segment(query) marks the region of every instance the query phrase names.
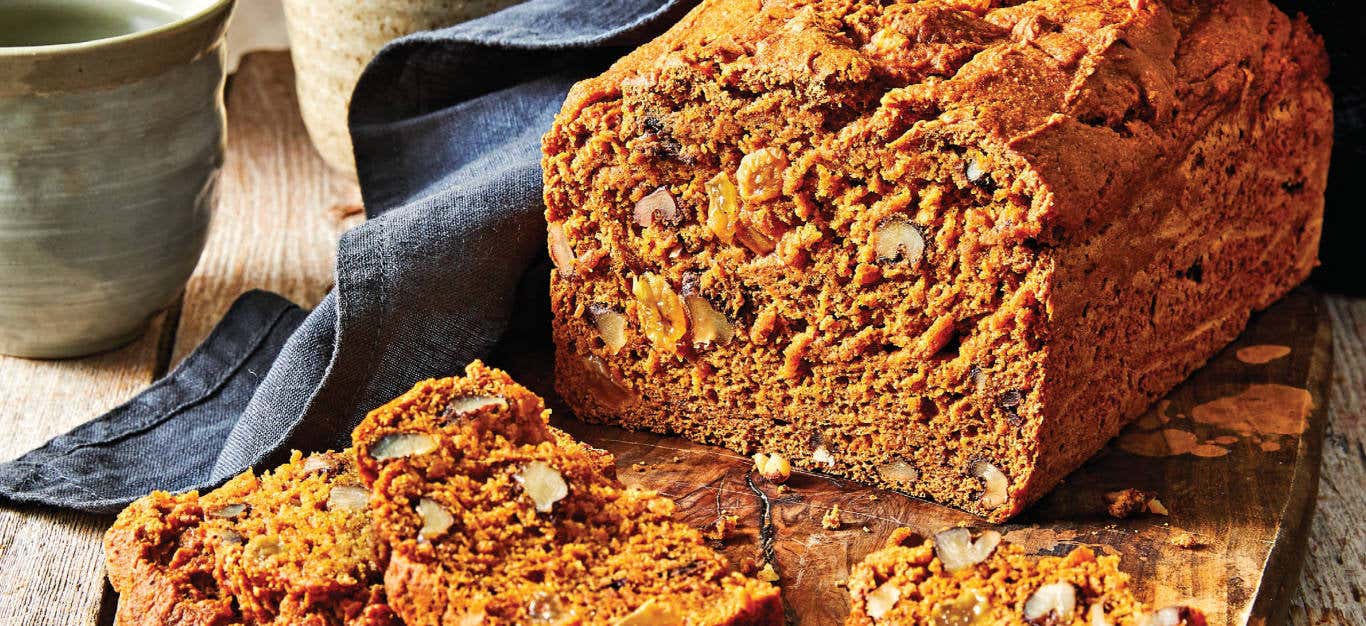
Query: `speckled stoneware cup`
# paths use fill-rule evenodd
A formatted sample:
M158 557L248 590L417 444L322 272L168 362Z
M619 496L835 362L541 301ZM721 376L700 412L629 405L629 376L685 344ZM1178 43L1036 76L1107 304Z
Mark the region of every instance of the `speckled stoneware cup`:
M216 199L217 178L224 151L225 120L222 97L224 80L223 32L233 0L158 0L174 21L130 34L78 43L24 47L0 47L0 354L44 358L74 357L114 348L139 336L152 315L182 290L202 251Z
M396 38L419 31L437 29L487 14L523 0L283 0L302 115L313 143L325 161L334 168L354 176L355 167L347 121L350 97L361 72L383 45Z

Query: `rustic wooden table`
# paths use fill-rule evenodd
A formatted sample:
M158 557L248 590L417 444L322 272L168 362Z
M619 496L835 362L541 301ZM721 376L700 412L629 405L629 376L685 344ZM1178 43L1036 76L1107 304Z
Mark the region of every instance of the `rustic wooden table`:
M123 402L176 364L204 338L238 294L255 287L274 291L307 306L318 302L331 286L335 244L340 234L362 218L356 185L328 170L309 146L297 109L287 54L261 53L248 56L228 86L230 136L222 184L222 201L205 255L179 302L155 318L149 331L135 343L116 351L84 359L65 361L30 361L0 357L0 460L15 456ZM1366 533L1360 530L1366 520L1366 299L1327 298L1334 326L1335 361L1318 503L1298 595L1290 614L1292 624L1366 624ZM109 518L39 509L0 507L0 625L111 624L116 598L105 582L100 540Z

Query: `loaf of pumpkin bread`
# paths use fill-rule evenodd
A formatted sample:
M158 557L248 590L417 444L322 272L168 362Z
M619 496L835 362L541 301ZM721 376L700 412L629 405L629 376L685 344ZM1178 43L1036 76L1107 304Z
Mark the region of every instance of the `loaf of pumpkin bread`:
M580 418L683 435L740 451L784 454L800 469L832 473L946 503L999 522L1014 515L1098 450L1126 424L1235 337L1249 318L1303 280L1316 262L1332 123L1325 51L1303 18L1291 18L1262 0L706 0L671 30L574 89L542 144L559 390Z

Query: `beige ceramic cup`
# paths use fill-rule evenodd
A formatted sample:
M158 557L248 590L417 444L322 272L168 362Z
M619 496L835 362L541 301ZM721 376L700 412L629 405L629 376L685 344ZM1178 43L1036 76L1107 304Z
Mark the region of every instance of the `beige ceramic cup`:
M355 176L355 167L347 121L350 97L363 69L385 44L396 38L419 31L441 28L490 13L522 0L285 0L284 5L302 115L313 143L326 162L334 168Z
M214 205L225 132L223 31L234 0L159 0L174 21L129 34L77 43L23 47L0 47L0 354L46 358L74 357L113 348L137 338L153 314L182 290L203 249Z

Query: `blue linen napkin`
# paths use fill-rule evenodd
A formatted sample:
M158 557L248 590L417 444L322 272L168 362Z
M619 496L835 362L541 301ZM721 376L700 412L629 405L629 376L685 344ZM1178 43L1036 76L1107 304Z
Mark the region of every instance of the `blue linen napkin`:
M340 238L335 289L310 313L274 294L257 291L242 295L207 339L178 368L126 404L0 467L0 498L94 512L112 512L154 489L175 491L210 488L246 469L282 463L291 449L314 450L349 446L351 430L367 411L404 392L419 380L461 372L468 361L484 356L498 343L516 313L516 293L524 277L542 291L548 266L538 263L545 250L539 144L571 85L675 23L694 2L683 0L532 0L478 20L393 41L368 67L353 97L351 119L357 164L368 220Z

